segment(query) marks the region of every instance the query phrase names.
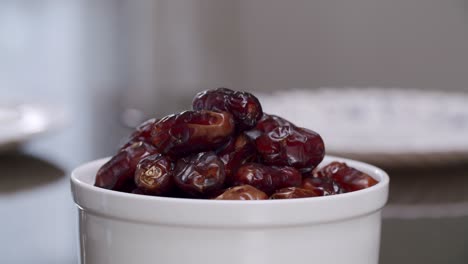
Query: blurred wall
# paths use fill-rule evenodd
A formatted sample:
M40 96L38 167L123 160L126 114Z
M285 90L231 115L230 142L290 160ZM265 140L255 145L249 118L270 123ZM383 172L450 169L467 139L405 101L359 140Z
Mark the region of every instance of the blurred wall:
M108 153L127 132L121 124L134 125L139 120L152 116L159 116L187 108L194 92L223 85L246 90L272 90L296 88L315 88L323 86L374 86L452 90L461 89L468 90L468 0L289 0L148 0L134 1L116 0L84 1L62 0L0 0L0 102L14 98L63 104L83 129L69 138L85 135L91 138L99 156ZM126 122L128 116L135 118L133 122Z
M240 79L239 48L239 27L238 2L225 0L160 0L156 1L124 1L121 5L123 15L119 18L127 27L128 36L127 43L127 51L129 55L127 69L129 89L124 94L124 104L130 108L135 108L158 114L165 114L186 108L195 92L209 88L223 86L238 87Z
M323 86L375 86L449 90L468 89L468 2L464 0L396 0L392 1L374 0L293 0L289 1L275 0L160 0L152 1L123 2L125 24L130 25L129 50L128 89L125 94L126 108L144 108L144 112L163 113L179 110L187 105L195 91L223 85L248 90L271 90L295 88L315 88Z
M240 28L242 87L254 89L275 89L329 86L396 86L406 88L437 89L468 89L468 0L317 0L313 1L303 0L284 1L280 0L239 0L239 22Z

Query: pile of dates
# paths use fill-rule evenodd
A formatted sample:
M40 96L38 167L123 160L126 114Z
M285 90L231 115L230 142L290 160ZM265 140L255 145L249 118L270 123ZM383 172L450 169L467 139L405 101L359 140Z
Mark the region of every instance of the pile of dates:
M339 162L333 162L319 169L317 167L324 157L325 151L324 143L320 135L311 130L297 126L279 116L263 113L259 100L251 93L235 91L225 88L219 88L198 93L193 100L193 109L158 119L150 119L139 126L130 137L127 143L120 148L117 154L100 168L96 176L95 186L107 189L138 194L169 197L232 200L289 199L331 195L360 190L376 184L376 180L364 173Z

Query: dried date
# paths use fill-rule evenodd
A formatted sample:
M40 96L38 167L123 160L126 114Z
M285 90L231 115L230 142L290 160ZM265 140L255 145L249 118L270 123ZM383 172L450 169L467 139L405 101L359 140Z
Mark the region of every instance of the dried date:
M226 111L232 114L236 123L237 131L243 131L254 127L263 115L262 108L258 99L253 95L247 92L234 91L226 88L219 88L217 89L204 91L197 94L193 101L193 110Z
M175 157L182 157L192 153L207 151L217 148L229 140L234 130L234 122L231 114L224 112L205 111L185 111L181 113L167 116L163 118L152 126L152 142L157 149L163 154L168 154Z
M151 145L141 141L139 141L121 150L117 155L113 157L101 167L97 173L94 185L102 188L120 191L130 192L135 188L134 179L134 175L138 162L145 157L157 153L157 150Z
M265 164L276 166L291 166L298 169L303 173L310 171L316 167L323 159L325 154L325 150L324 143L320 135L310 130L289 126L280 126L267 133L264 134L257 138L255 142L257 149Z
M147 157L143 159L138 163L135 173L135 182L136 186L146 194L162 196L169 194L172 191L173 183L174 163L167 157L163 156L160 154L155 154Z
M272 194L275 190L291 186L294 187L300 186L302 179L302 175L294 168L285 166L283 167L278 167L272 166L272 167L257 163L249 163L240 167L237 171L234 177L234 185L250 185L268 194Z
M174 178L175 182L178 188L185 193L193 197L207 197L222 189L225 179L224 165L221 159L213 152L204 152L196 154L177 160Z
M248 162L253 162L256 158L256 150L255 145L251 139L242 133L236 137L231 139L223 148L218 151L218 155L223 162L225 166L226 180L228 184L232 183L232 179L237 169L242 165Z
M367 188L373 186L379 182L367 174L356 169L348 166L344 163L338 162L333 162L319 170L315 174L315 178L329 178L338 185L346 192L350 192L359 190Z
M271 194L270 199L288 199L305 198L318 196L322 196L320 194L315 191L310 189L306 189L295 187L286 187L288 188L284 188L277 190L272 196Z
M263 200L268 199L268 196L262 191L252 186L248 185L243 185L241 186L237 186L229 188L220 195L215 198L215 199L220 200Z

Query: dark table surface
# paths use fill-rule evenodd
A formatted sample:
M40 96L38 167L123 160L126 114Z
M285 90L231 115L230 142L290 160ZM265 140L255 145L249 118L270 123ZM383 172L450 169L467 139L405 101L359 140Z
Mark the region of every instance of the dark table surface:
M22 153L0 154L0 209L1 214L0 241L0 263L77 263L77 224L75 208L71 199L68 175L69 170L62 165L38 157L32 154Z

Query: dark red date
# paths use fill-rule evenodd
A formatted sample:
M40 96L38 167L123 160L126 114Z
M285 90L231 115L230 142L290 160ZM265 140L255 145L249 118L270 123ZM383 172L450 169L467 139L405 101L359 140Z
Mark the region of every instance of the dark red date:
M291 126L280 126L267 133L264 134L257 138L255 142L257 149L265 164L277 166L291 166L298 169L303 173L310 171L316 167L323 159L325 154L325 150L324 143L320 135L312 131L302 128L298 128Z
M168 154L175 157L182 157L192 153L211 150L217 148L228 141L234 130L234 122L231 114L224 112L203 111L186 111L179 114L166 116L154 124L152 131L152 142L159 151L163 154Z
M272 166L272 167L257 163L249 163L240 167L237 171L234 177L234 185L250 185L270 195L276 190L287 187L296 187L301 185L302 175L295 169L291 167L278 167Z
M261 131L262 133L266 133L271 131L276 128L282 126L289 126L296 127L293 123L281 117L275 115L269 114L264 114L262 118L258 123L255 128L257 130Z
M130 192L135 188L134 179L134 175L138 162L145 157L157 153L156 149L149 144L139 141L141 142L136 142L120 151L117 155L113 157L99 169L96 176L95 185L102 188L120 191Z
M270 199L288 199L305 198L318 196L322 196L320 194L313 190L294 187L288 187L276 191L273 195L271 195Z
M154 118L147 120L138 126L135 130L131 135L131 138L136 138L149 142L151 141L151 136L152 128L155 123L159 121L158 119Z
M359 190L367 188L372 186L378 183L375 179L365 173L353 168L348 166L344 163L337 162L333 162L328 165L317 171L314 176L317 178L329 178L331 179L345 191L343 192L350 192Z
M254 127L263 115L261 104L255 96L247 92L234 91L226 88L219 88L217 89L204 91L197 94L193 101L193 110L226 111L232 114L236 123L236 127L238 131L243 131Z
M130 135L129 140L119 149L121 150L126 148L134 143L141 141L151 144L151 133L153 125L158 121L157 119L153 118L144 122L137 127L134 132Z
M218 151L218 155L221 159L225 165L226 181L228 184L232 183L232 179L237 169L242 165L248 162L253 162L256 158L256 149L255 145L251 139L244 134L240 134L240 135L236 137L231 139L225 146Z
M316 192L320 194L320 196L332 195L334 194L343 193L343 191L332 179L328 178L317 178L313 177L315 178L304 178L302 183L301 188L308 189L309 189Z
M287 120L278 116L265 113L264 113L262 117L255 127L254 129L245 132L247 136L254 140L260 136L265 133L267 133L278 127L283 126L289 126L296 127L294 124Z
M232 187L223 192L223 193L215 198L215 199L220 200L263 200L268 199L268 196L262 191L252 186L248 185L241 185L243 186L238 186Z
M174 177L175 183L180 190L193 197L207 197L222 189L225 179L224 165L221 159L213 152L205 152L192 155L178 160L176 166Z
M173 182L174 164L170 159L160 154L156 154L147 157L143 159L138 163L135 173L135 182L136 186L146 194L153 195L164 196L171 192L173 186Z

